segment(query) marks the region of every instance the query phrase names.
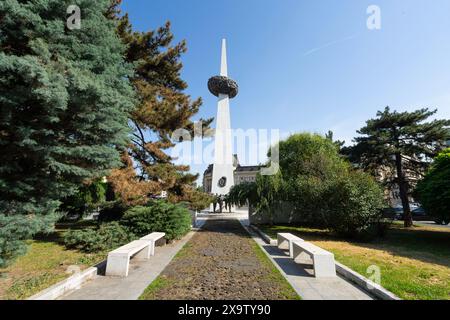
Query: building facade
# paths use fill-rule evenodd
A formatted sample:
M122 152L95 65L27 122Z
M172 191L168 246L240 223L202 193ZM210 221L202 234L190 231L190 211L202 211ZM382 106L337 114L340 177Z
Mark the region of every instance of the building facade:
M241 166L238 159L237 155L234 155L233 163L234 183L236 185L247 182L252 182L256 181L256 175L261 171L262 166ZM208 193L212 193L212 183L213 169L214 165L210 164L203 174L203 190Z

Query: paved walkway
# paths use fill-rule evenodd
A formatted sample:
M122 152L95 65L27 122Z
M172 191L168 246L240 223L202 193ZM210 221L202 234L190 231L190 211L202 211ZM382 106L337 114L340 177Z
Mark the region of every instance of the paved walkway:
M190 299L195 300L283 300L298 299L298 295L280 273L274 272L272 263L267 259L247 232L236 219L228 219L221 216L217 216L207 220L202 230L193 236L179 256L170 263L159 276L161 285L145 293L145 299L154 300L163 300L167 299L184 300Z
M248 223L247 216L244 212L209 215L203 213L198 215L197 227L202 227L209 220L239 220L263 251L275 265L297 293L305 300L365 300L372 299L367 293L343 279L339 277L332 279L317 279L312 276L312 265L300 265L293 262L284 251L280 250L275 246L267 244L252 231L247 228ZM151 282L163 272L177 253L196 233L195 231L190 233L181 240L165 246L156 248L155 255L147 262L130 262L130 275L126 278L107 277L100 275L79 289L68 294L61 298L65 300L137 300ZM233 284L233 274L229 273L227 281ZM230 235L234 232L226 229L221 233ZM199 268L199 272L208 277L208 273ZM254 287L255 290L261 289Z
M304 300L374 300L371 296L358 287L338 276L335 278L330 278L316 279L313 275L313 268L312 264L304 265L297 264L289 256L288 252L281 250L276 246L267 244L254 232L247 228L248 222L245 218L241 218L240 221L242 225L246 227L254 239L301 297Z
M176 254L191 238L196 232L191 232L182 239L162 247L156 247L154 256L147 262L138 262L131 260L129 276L125 278L111 277L100 275L77 290L67 294L60 299L65 300L137 300L147 287L161 272L170 262Z

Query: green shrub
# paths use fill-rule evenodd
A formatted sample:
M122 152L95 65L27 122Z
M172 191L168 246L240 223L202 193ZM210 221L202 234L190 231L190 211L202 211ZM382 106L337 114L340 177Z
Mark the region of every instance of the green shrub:
M191 188L189 189L190 191L185 190L185 192L189 194L188 201L184 202L189 209L199 211L204 210L204 209L209 207L209 205L214 201L213 196L209 194L204 192L201 187L197 187L199 188Z
M279 142L280 172L273 176L258 176L255 184L257 197L254 205L256 214L263 216L268 216L272 224L275 216L283 221L274 222L288 223L295 221L309 226L326 227L343 236L348 237L367 239L382 232L386 226L381 222L381 209L383 205L383 192L373 178L361 172L356 171L339 155L337 145L329 139L316 134L303 133L293 135L286 140ZM246 187L237 187L231 195L241 201L248 196L244 191ZM279 208L290 208L286 215L280 215Z
M131 241L136 238L136 236L117 222L103 223L97 229L72 230L68 231L64 236L63 240L66 247L78 249L88 253L92 252L96 252L114 249Z
M64 199L63 200L59 210L66 213L70 215L78 215L80 218L105 204L106 200L106 193L108 186L108 184L98 180L90 184L81 186L76 193ZM64 215L62 219L66 218Z
M102 209L101 209L98 217L98 221L101 223L111 222L114 221L118 221L122 218L124 214L127 209L120 201L113 201L115 202L110 202L104 205Z
M185 207L178 204L172 204L165 201L152 201L146 206L137 206L127 210L119 221L101 223L98 228L92 228L81 230L73 230L66 232L63 240L66 247L78 249L87 252L96 252L114 249L133 240L153 232L165 232L167 240L179 239L191 230L191 212Z
M280 169L285 180L295 180L300 177L309 176L313 176L319 179L326 180L334 176L338 175L348 167L347 163L339 156L337 145L330 140L317 134L303 133L292 135L287 139L279 143L279 159Z
M322 216L327 227L338 234L347 237L368 240L383 233L386 226L382 221L382 209L384 205L382 190L372 177L362 172L352 171L347 174L340 177L330 183L322 195L325 206L322 210L323 212Z
M421 203L427 213L435 218L439 222L443 221L448 222L450 221L450 148L440 153L435 159L433 164L423 180L419 182L416 192Z
M165 201L152 201L146 206L136 206L126 211L120 222L124 226L133 233L139 236L143 236L153 232L165 232L167 240L179 239L190 231L192 218L190 211L182 205L169 203Z
M248 201L252 203L256 202L257 196L257 190L255 182L245 182L240 184L232 186L225 200L233 205L240 206L246 206Z

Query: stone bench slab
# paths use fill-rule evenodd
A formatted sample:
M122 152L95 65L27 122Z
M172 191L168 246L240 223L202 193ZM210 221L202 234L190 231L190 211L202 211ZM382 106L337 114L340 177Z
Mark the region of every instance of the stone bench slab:
M336 277L336 269L334 257L334 254L323 249L313 244L307 242L301 241L293 241L292 244L293 250L293 254L292 258L295 260L305 253L311 257L313 261L314 270L314 274L316 278Z
M290 233L277 233L277 242L278 248L286 250L289 250L289 255L292 259L293 255L293 251L292 244L295 241L304 241L304 240Z

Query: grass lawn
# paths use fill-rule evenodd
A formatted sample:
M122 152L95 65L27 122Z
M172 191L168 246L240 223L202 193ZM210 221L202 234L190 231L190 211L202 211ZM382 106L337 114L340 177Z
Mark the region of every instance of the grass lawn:
M79 268L83 270L103 260L106 255L102 253L96 254L88 254L80 252L76 250L66 250L64 246L60 243L60 238L65 229L57 229L56 232L48 236L27 242L29 246L27 254L18 258L12 265L5 269L0 269L0 299L25 299L54 284L70 276L68 269Z
M368 278L367 270L370 265L377 265L381 270L381 285L403 299L414 300L450 300L450 229L434 227L415 227L411 229L406 229L399 225L393 224L385 238L368 243L362 243L354 241L346 241L334 237L326 230L287 226L259 226L263 231L273 238L276 238L276 232L290 232L325 249L335 253L335 259Z

